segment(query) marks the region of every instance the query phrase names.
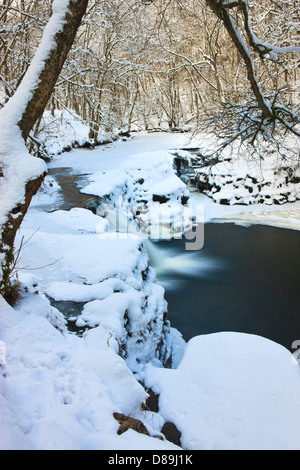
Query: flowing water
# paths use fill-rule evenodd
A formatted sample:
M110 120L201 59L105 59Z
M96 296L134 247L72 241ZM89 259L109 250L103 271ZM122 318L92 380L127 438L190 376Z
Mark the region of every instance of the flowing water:
M224 331L235 331L256 334L272 340L290 349L294 341L300 339L300 292L299 288L300 232L291 230L265 226L240 227L233 224L205 224L205 244L202 250L192 253L195 264L204 268L198 272L180 272L173 270L158 272L158 280L165 286L166 296L169 306L169 319L172 326L178 329L186 340L198 335ZM157 245L174 260L181 257L185 249L184 240L174 240L170 242L161 242Z
M155 242L145 239L151 265L156 271L158 281L165 287L169 310L168 316L172 327L177 328L187 341L195 335L224 331L235 331L256 334L266 337L291 349L293 341L300 340L300 292L299 287L300 231L257 225L246 228L229 223L219 224L207 223L205 227L205 241L203 249L198 251L186 251L186 239ZM75 184L77 177L66 173L63 168L57 172L52 171L62 188L63 200L61 208L67 210L73 207L92 207L95 198L80 193ZM129 224L126 214L118 213L118 219L111 207L101 206L97 210L99 215L106 215L113 229L126 232L137 233L135 224Z
M169 310L169 319L172 326L178 329L186 340L198 335L222 331L236 331L261 335L290 348L295 340L300 339L300 320L299 309L300 297L299 286L300 232L264 226L240 227L233 224L206 224L204 249L192 252L186 251L186 238L164 242L145 241L151 265L156 270L158 281L165 287ZM121 232L137 233L135 223L128 224L127 215L120 212L116 215L114 208L104 205L99 214L106 214L113 230L117 229Z

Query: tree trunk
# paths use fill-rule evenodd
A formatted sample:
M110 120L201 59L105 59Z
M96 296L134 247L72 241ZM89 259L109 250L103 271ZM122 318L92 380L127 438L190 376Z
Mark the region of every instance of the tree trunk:
M88 0L70 0L69 5L69 13L66 13L65 24L61 31L55 35L55 46L52 50L49 57L46 61L43 69L39 77L39 82L34 91L31 98L28 102L27 106L19 123L18 123L22 133L24 140L26 140L37 119L42 115L52 93L58 77L61 71L70 49L74 41L76 33L80 25L88 4Z
M40 71L35 81L36 85L32 91L30 87L30 79L27 74L34 73L34 69L29 68L20 87L24 85L19 96L18 89L12 99L17 103L24 93L30 91L28 100L23 108L21 117L17 123L25 142L37 120L41 117L54 89L55 84L63 66L69 51L74 41L76 33L80 25L87 8L88 0L69 0L68 9L61 12L64 17L61 25L56 25L53 19L52 28L47 31L47 37L43 36L40 47L37 51L36 57L41 57L41 61L38 65ZM0 293L9 301L13 300L12 296L11 275L14 264L14 244L16 234L28 209L31 200L41 185L46 173L36 176L36 175L24 184L24 196L20 202L5 215L5 220L2 224L0 244L0 260L1 264L0 281ZM7 169L10 159L5 148L0 148L4 162L1 166L0 179L5 178L9 183L9 173ZM51 39L51 49L46 57L42 57L43 48L48 46ZM56 5L54 0L53 7L58 8L63 8L59 2ZM9 103L3 108L4 114L6 107Z

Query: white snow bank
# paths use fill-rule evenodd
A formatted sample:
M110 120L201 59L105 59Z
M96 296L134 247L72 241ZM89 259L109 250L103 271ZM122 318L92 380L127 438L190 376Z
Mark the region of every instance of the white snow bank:
M163 150L173 158L173 154L181 155L183 159L190 157L192 153L178 149L199 148L204 152L212 149L216 142L208 136L200 135L193 139L187 134L150 133L140 132L126 142L119 141L107 146L90 151L86 150L75 150L57 157L49 166L53 168L58 167L69 167L76 173L89 174L96 173L100 174L114 170L120 175L120 182L125 183L124 171L128 168L151 165L152 157L143 159L143 151L147 149L147 154L153 153L157 155ZM191 187L189 193L190 197L189 205L195 207L204 207L204 221L234 222L243 224L264 223L287 228L297 228L298 215L291 214L292 220L287 215L287 211L299 210L299 201L286 203L281 206L276 205L266 198L267 194L263 194L265 204L239 205L225 205L214 202L213 194L206 195L194 192ZM238 160L238 167L243 175L249 170L254 171L257 177L266 165L262 163L262 167L253 160L243 161L241 154ZM241 190L246 197L259 194L257 186L251 181L254 193L250 193L243 185L249 183L249 178L246 183L244 180L238 182L240 190L233 188L234 192L231 196L239 196ZM164 204L153 204L151 209L160 213L167 218L171 215L173 210L177 211L176 203L172 202L172 210L164 207ZM233 158L232 150L225 153L224 158ZM232 165L224 162L227 174ZM272 164L276 163L277 155L271 155ZM224 185L230 182L229 178L224 178ZM94 190L101 191L100 183ZM144 214L141 212L140 217L142 225ZM162 182L160 190L164 191L164 186ZM293 149L295 145L291 141L290 145ZM243 214L249 212L249 218ZM271 212L278 212L271 217ZM300 176L296 172L294 176ZM149 175L147 169L145 174ZM189 215L187 210L187 220Z
M45 111L42 117L36 137L38 141L42 144L39 150L44 152L46 156L51 157L58 155L63 152L71 149L75 147L81 147L85 145L91 146L95 145L94 139L89 138L90 128L88 123L84 122L81 117L77 115L74 111L64 110L59 110L55 109L53 112ZM114 136L110 133L100 130L97 139L97 144L114 138Z
M93 174L88 177L90 183L81 189L81 193L92 194L103 199L104 203L109 203L110 207L105 204L99 207L98 213L103 216L108 210L112 229L118 224L119 231L131 231L136 233L140 230L142 234L156 238L170 238L177 233L181 234L193 227L193 210L186 206L189 197L189 193L186 186L176 175L173 168L173 158L166 150L156 152L136 154L131 156L126 168L113 169ZM125 223L120 222L120 214L115 214L115 207L122 212ZM130 230L127 225L128 220L134 220Z
M109 145L98 147L92 151L84 149L78 149L56 156L49 164L49 168L71 168L77 174L81 174L103 172L115 169L123 169L137 167L136 163L145 167L149 164L151 160L144 161L140 157L142 153L154 153L164 151L171 151L176 149L181 146L188 145L190 141L190 136L185 134L177 134L155 133L139 132L125 142L119 140ZM133 166L132 158L136 155L140 156Z
M32 209L27 213L17 238L17 246L22 244L21 255L17 268L19 280L29 286L35 286L35 290L46 294L56 301L68 301L86 304L78 313L78 317L69 319L79 328L83 329L100 326L106 330L118 344L132 371L138 371L146 361L167 359L171 349L171 338L167 339L169 332L169 323L164 320L167 306L164 296L164 289L156 283L155 272L149 266L149 258L142 239L135 237L120 240L115 232L107 232L107 221L85 209L75 208L68 211L60 211L45 213Z
M119 425L113 417L113 412L119 412L143 420L152 435L159 435L164 419L152 415L151 425L148 416L139 408L147 395L138 381L139 372L147 361L157 364L169 355L173 344L177 344L174 360L179 361L185 344L181 337L169 331L169 325L165 319L166 305L163 288L155 283L155 273L148 265L148 256L141 238L135 237L122 240L107 233L107 221L85 209L75 208L69 211L43 212L34 207L27 213L17 237L16 247L22 244L21 254L17 268L18 278L22 285L22 306L12 309L0 298L0 340L5 342L7 354L6 365L0 368L1 406L6 408L1 415L1 426L6 436L0 436L0 449L177 449L172 444L128 431L122 436L117 435ZM65 300L78 303L81 315L74 319L83 330L78 336L67 329L69 314L65 312L66 318L51 305L45 294L56 301ZM47 189L44 195L50 206L51 198Z
M47 213L36 209L34 205L26 215L22 225L22 229L35 231L36 230L40 230L47 233L66 234L77 234L82 233L89 234L101 234L107 232L108 228L108 222L104 219L95 215L89 210L82 208L74 208L68 211L60 210ZM51 198L49 202L51 204Z
M133 225L135 231L140 230L148 237L151 233L151 238L169 238L191 228L197 215L188 205L189 192L185 185L175 173L173 166L173 157L170 151L173 147L188 142L188 137L183 135L176 135L168 136L157 134L140 133L125 143L121 141L91 151L85 150L78 150L63 154L59 156L49 164L49 168L69 167L74 173L86 175L80 183L80 191L85 194L89 194L102 198L104 202L110 204L111 218L115 220L111 225L111 229L115 230L116 220L115 209L120 210L125 217L135 221ZM157 222L159 216L162 221L159 228ZM98 214L103 215L106 209ZM152 222L156 219L156 224Z
M190 192L191 195L190 200L191 204L199 204L203 205L204 211L204 219L205 223L211 222L214 223L233 223L244 226L250 226L256 224L268 225L278 227L296 230L300 230L300 200L291 203L287 203L282 206L261 204L257 205L242 206L238 205L224 205L218 204L209 197L196 191L191 189Z
M55 0L52 6L53 14L44 31L41 42L29 67L20 85L15 93L0 111L1 144L0 149L1 171L4 175L0 180L0 197L1 201L0 212L0 224L4 223L9 212L20 203L24 202L26 182L37 178L46 171L46 166L44 162L29 155L18 124L22 117L37 85L45 62L48 58L55 45L55 37L57 33L61 31L65 23L70 0Z
M121 436L117 435L119 424L113 417L114 412L140 417L140 405L148 396L116 351L116 346L105 330L99 327L85 333L83 338L56 329L51 323L56 324L59 313L52 308L44 296L36 295L31 291L24 300L21 308L12 309L0 297L0 312L1 339L6 345L6 365L0 368L0 421L1 425L0 450L86 450L121 449L177 449L171 443L128 431Z
M127 185L131 191L136 192L135 197L136 203L142 200L151 201L154 195L159 195L166 196L173 200L177 200L184 195L188 196L186 186L175 174L173 168L173 157L166 151L159 151L155 152L147 152L131 155L126 167L97 173L89 176L90 184L81 189L82 193L93 194L101 197L108 196L115 191L115 187L119 189ZM118 197L122 195L118 193Z
M195 170L194 180L198 188L199 188L216 202L232 205L237 204L264 204L268 205L290 203L300 199L300 186L299 177L297 177L297 162L289 163L281 160L277 154L266 154L263 159L259 161L256 159L251 160L246 154L242 155L233 155L230 159L222 161L212 166L205 166Z
M224 216L220 219L212 220L214 222L231 222L235 223L239 225L249 226L254 224L258 224L274 226L280 228L286 228L296 230L300 230L300 205L295 203L295 207L289 208L291 209L286 208L283 210L278 210L268 211L264 210L260 211L259 210L250 212L241 212L234 215L228 216Z
M94 234L61 234L39 231L33 235L32 231L24 230L19 234L25 237L25 241L30 240L30 248L24 247L20 268L28 267L32 269L40 267L40 270L33 271L36 279L40 279L44 286L50 278L62 281L73 282L82 279L89 284L95 284L108 278L117 276L136 286L140 286L141 280L141 275L136 278L135 273L140 267L146 269L147 265L147 256L140 257L141 240L133 239L127 239L119 242L115 239L100 239Z
M192 338L187 345L183 359L176 370L159 369L152 366L147 366L145 384L160 394L159 411L166 420L174 422L183 435L181 441L183 448L205 450L300 450L300 372L299 365L293 362L291 353L280 345L259 336L237 333L224 332Z
M296 203L300 200L299 145L299 140L294 136L281 136L282 149L285 148L285 155L279 153L267 142L262 143L259 149L259 153L254 156L249 148L240 145L236 142L226 148L222 154L214 157L214 151L219 148L222 142L200 133L198 142L175 152L175 163L182 180L196 188L204 195L208 196L217 206L214 210L220 222L223 211L225 222L233 221L237 223L239 218L242 224L247 224L245 215L235 216L233 220L226 219L226 215L252 211L249 215L249 223L264 223L281 227L289 227L289 219L286 215L287 210L296 208ZM278 221L263 214L268 211L278 211ZM295 218L293 214L290 228L294 228L299 215L297 213ZM205 205L210 210L213 206L203 198ZM258 216L257 212L264 212Z

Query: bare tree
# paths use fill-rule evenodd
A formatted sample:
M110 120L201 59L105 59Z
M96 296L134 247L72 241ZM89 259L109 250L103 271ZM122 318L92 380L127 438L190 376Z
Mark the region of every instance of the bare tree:
M238 138L249 142L253 145L260 136L274 142L279 145L276 134L280 130L287 131L299 137L300 133L298 127L300 121L296 110L284 103L283 96L284 87L275 86L268 94L263 92L254 64L254 55L257 54L263 63L267 58L276 64L280 54L300 53L300 47L293 45L279 47L260 40L253 31L250 23L249 6L248 0L205 0L208 6L223 24L245 65L249 82L255 99L250 102L236 106L228 103L221 117L228 123L235 121L232 134L227 144Z

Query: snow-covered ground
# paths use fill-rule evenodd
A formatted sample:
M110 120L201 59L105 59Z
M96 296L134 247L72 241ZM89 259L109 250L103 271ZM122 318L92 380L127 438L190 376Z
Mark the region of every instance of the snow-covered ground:
M161 172L162 177L158 175L159 170L157 162L161 161L164 170L170 175L170 158L175 154L188 154L177 150L187 147L203 148L207 142L211 145L210 139L202 136L193 137L189 134L151 133L140 132L125 142L119 141L92 151L85 149L73 151L59 156L48 167L53 168L59 168L70 167L75 174L89 173L90 183L81 191L85 192L96 193L102 196L105 192L109 194L112 190L118 186L118 177L120 188L125 185L128 178L131 184L135 183L134 176L129 169L140 168L146 172L146 182L149 177L156 181L159 179L161 184L159 189L161 193L166 192L165 175ZM202 206L202 212L205 222L234 222L238 224L249 225L258 223L300 230L300 200L280 205L275 204L239 205L225 205L217 203L213 198L197 192L190 188L190 201L194 208ZM104 187L102 183L107 171L114 177L111 188ZM177 180L177 198L187 194ZM135 186L133 193L144 188ZM153 195L155 189L150 185L151 192ZM251 168L256 167L251 160ZM149 201L149 191L146 197ZM195 209L192 214L197 213ZM97 179L99 184L95 184ZM248 166L244 165L244 169Z
M208 136L201 138L189 147L198 147L197 151L188 151L182 150L176 152L182 180L186 182L191 181L192 185L200 189L202 194L193 194L199 202L205 204L207 214L206 218L215 221L225 221L249 225L256 223L296 229L300 229L300 206L299 139L290 138L286 144L291 150L285 159L272 149L266 148L265 152L255 157L248 155L237 145L230 147L219 157L219 161L211 165L205 155L213 145L217 146L217 142ZM205 199L204 195L208 196L209 200Z
M106 219L81 208L51 212L53 205L61 196L56 181L48 177L44 186L35 197L18 236L22 248L17 268L23 298L21 304L13 309L0 299L0 352L1 422L0 449L114 449L149 449L176 450L181 449L165 439L161 432L163 423L172 421L181 433L181 446L185 449L300 449L300 369L295 357L283 347L264 338L231 332L195 337L186 345L178 331L173 329L165 319L166 305L163 288L157 283L154 270L149 265L146 241L135 232L124 238L117 235ZM139 204L142 190L145 204L150 209L166 204L170 208L183 207L181 196L187 196L187 189L172 171L170 152L191 144L185 134L151 134L141 133L126 142L121 141L93 150L74 150L56 157L49 166L53 168L69 168L76 174L86 175L80 183L80 190L96 196L109 196L112 207L117 207L120 200ZM278 207L268 206L262 217L263 205L249 211L236 206L220 206L207 197L191 194L191 203L204 205L204 221L234 220L238 223L256 223L268 217L275 226L283 217L287 226L298 229L297 220L298 202ZM149 436L130 430L118 436L119 424L112 414L116 412L141 420L147 427ZM49 300L75 302L82 307L79 317L65 319ZM159 394L159 412L146 411L142 406L148 395L139 380ZM76 335L66 327L72 323L81 333ZM161 205L152 195L168 197ZM163 363L169 357L173 369L164 368Z
M261 204L255 206L223 205L215 203L212 199L205 195L198 192L191 188L190 191L190 197L191 203L203 205L204 209L204 222L218 223L231 222L238 225L249 226L257 224L284 228L296 230L300 230L300 201L298 200L293 203L287 203L282 206Z
M300 385L300 376L299 365L295 366L291 360L290 353L279 345L261 337L238 333L224 332L215 334L199 336L189 341L182 361L176 370L157 369L150 365L146 369L146 384L160 394L159 405L162 415L168 420L175 423L182 433L181 445L187 449L212 450L258 450L299 449Z
M39 124L38 130L35 134L36 143L39 143L35 150L41 152L46 157L51 157L76 147L89 146L93 147L95 144L94 139L89 138L90 128L88 124L84 122L74 111L56 109L53 112L45 111ZM100 130L97 139L97 143L114 139L116 137L114 133L109 134Z
M195 180L198 187L207 185L209 187L205 191L216 203L220 202L228 204L245 204L250 205L254 204L277 205L289 202L293 202L300 198L300 175L299 168L289 166L288 163L279 163L277 155L267 155L265 159L259 162L256 159L248 161L239 156L233 156L230 161L223 161L211 167L206 167L196 170Z

